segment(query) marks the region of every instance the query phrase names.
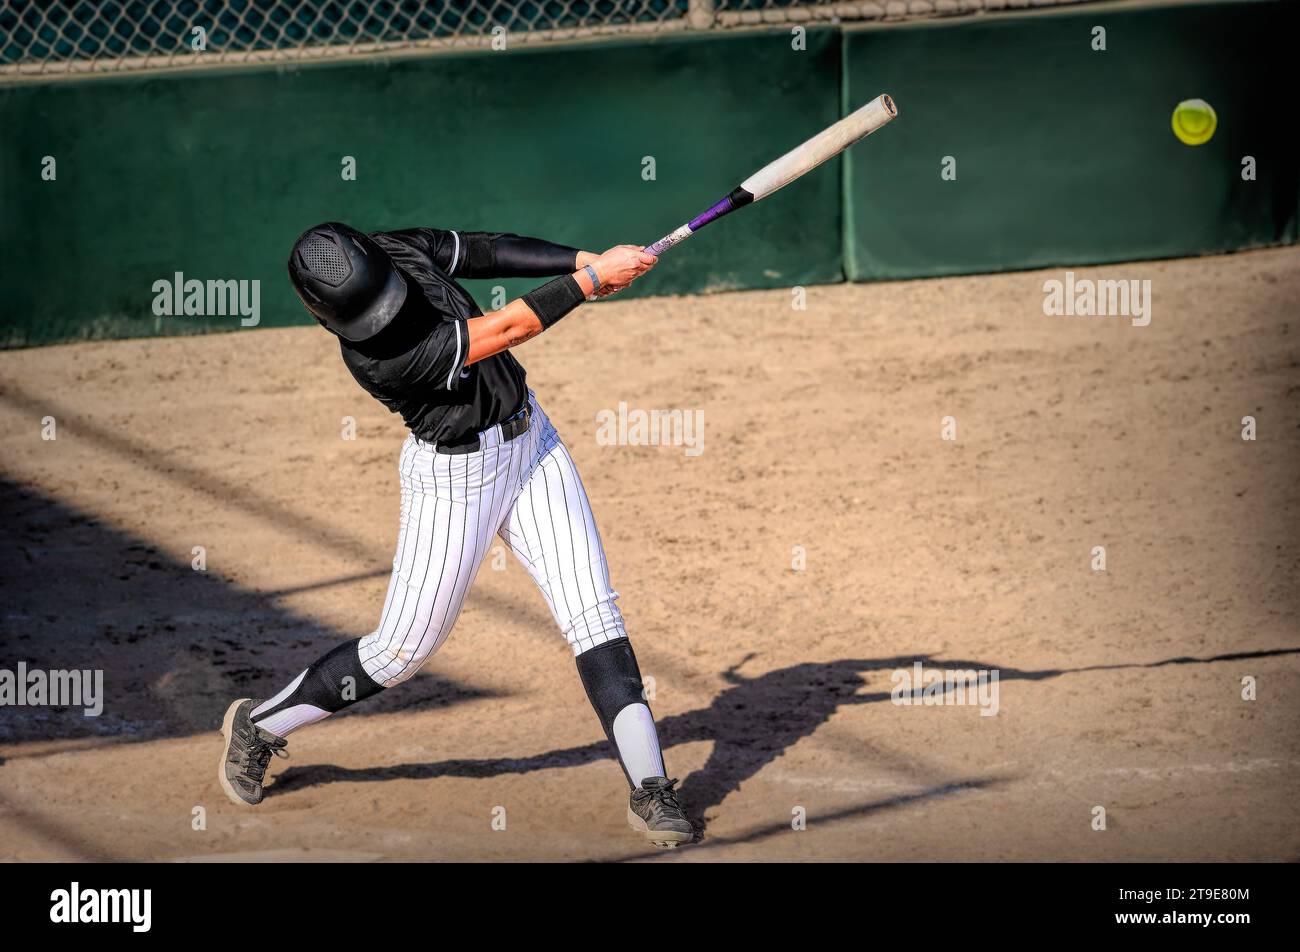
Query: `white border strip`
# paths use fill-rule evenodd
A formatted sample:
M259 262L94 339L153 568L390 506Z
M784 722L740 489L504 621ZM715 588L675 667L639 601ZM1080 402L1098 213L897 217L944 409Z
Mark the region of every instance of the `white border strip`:
M454 322L456 331L456 356L446 382L446 389L450 390L455 376L461 368L461 353L462 349L461 338L461 321L458 319Z

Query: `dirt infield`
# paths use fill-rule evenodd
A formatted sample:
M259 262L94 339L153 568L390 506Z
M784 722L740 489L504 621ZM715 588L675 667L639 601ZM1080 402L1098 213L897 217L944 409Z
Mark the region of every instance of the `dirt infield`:
M268 694L335 642L371 631L381 607L397 522L396 460L403 428L352 383L329 336L315 328L64 346L0 354L3 667L103 669L106 698L102 717L46 708L0 708L0 859L210 859L215 858L809 860L1294 860L1300 857L1300 424L1300 248L1079 270L1078 277L1151 279L1152 321L1043 315L1045 272L807 289L807 311L792 310L788 290L614 302L581 313L520 351L532 384L583 471L644 673L652 677L669 769L708 828L700 846L668 855L645 850L623 821L626 789L582 690L568 648L520 565L488 559L450 642L412 682L293 737L265 804L251 811L228 804L215 784L219 717L230 697ZM996 717L973 705L893 705L891 675L916 663L999 672ZM600 445L597 413L627 407L703 411L703 453L676 446ZM1257 419L1258 439L1241 439L1245 415ZM955 418L956 440L941 440L942 417ZM41 439L45 416L56 418L57 439ZM1094 546L1105 546L1106 570L1093 571ZM1257 700L1242 700L1245 677L1256 678ZM356 440L341 438L345 416L356 418ZM190 567L201 545L207 571Z

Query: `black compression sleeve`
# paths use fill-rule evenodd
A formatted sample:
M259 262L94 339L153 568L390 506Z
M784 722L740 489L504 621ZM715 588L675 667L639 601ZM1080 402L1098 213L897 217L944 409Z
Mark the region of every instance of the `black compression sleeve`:
M308 667L294 689L283 701L259 716L257 721L300 704L308 704L328 712L334 713L382 691L384 686L375 681L365 670L359 656L359 639L353 639L336 647Z
M613 727L619 713L630 704L645 704L641 672L628 638L622 636L576 655L576 664L586 692L608 738L618 754L618 746ZM620 762L631 788L637 787L620 756Z
M458 276L473 278L514 277L533 277L566 274L575 270L578 249L538 239L508 233L466 232L463 236L466 242L465 264Z
M538 318L545 330L551 326L584 301L585 296L578 282L569 274L547 283L524 295L522 299Z

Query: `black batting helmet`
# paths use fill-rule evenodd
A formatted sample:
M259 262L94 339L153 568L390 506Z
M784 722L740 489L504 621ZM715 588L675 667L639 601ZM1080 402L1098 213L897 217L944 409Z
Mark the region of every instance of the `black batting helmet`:
M296 292L306 307L321 324L348 341L362 341L374 336L387 326L400 309L407 295L406 281L385 252L369 237L342 223L330 222L309 229L298 238L289 257L288 273Z

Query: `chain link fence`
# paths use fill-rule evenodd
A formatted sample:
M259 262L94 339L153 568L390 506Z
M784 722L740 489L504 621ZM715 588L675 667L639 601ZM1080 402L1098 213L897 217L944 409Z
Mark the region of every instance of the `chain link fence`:
M0 0L0 76L45 75L348 56L405 49L506 45L614 34L736 28L776 24L890 20L967 14L1089 2L1094 0L133 0Z

